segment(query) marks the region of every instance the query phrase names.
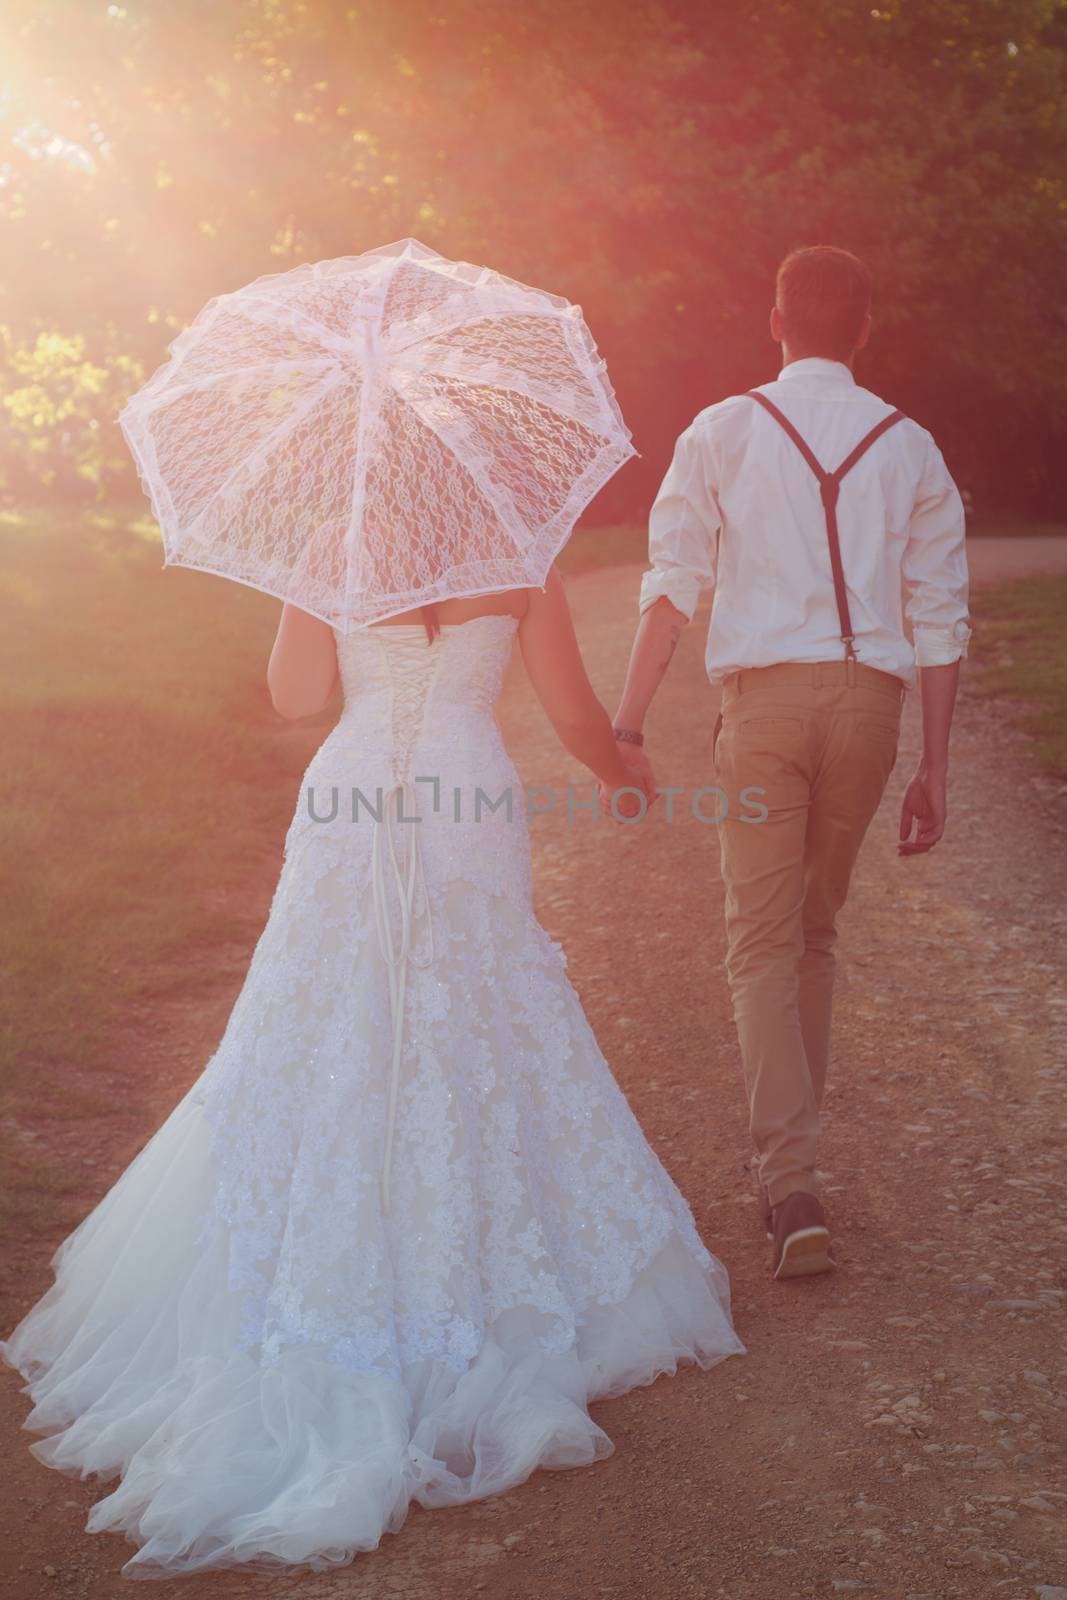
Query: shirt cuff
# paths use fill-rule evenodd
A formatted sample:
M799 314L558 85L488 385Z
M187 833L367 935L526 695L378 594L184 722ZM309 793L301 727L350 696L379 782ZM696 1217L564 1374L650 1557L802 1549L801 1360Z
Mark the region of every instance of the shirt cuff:
M680 570L662 570L653 568L643 574L639 600L639 613L643 613L660 598L665 598L691 622L698 604L701 590L700 580L694 575Z
M950 626L927 624L914 624L913 631L916 664L920 667L947 665L967 656L968 644L972 631L966 619L962 619Z

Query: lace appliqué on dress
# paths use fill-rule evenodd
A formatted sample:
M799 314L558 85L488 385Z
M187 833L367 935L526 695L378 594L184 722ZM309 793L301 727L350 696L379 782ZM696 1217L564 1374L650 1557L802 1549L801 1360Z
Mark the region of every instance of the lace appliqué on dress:
M540 1340L549 1354L569 1349L588 1306L617 1304L674 1231L702 1266L711 1264L688 1209L654 1154L601 1055L565 971L565 955L533 917L523 808L457 824L445 810L433 815L428 787L419 796L423 820L398 831L417 835L425 887L414 922L433 925L433 960L407 967L390 1180L390 1215L383 1214L378 1181L387 1131L390 1062L395 1023L372 894L374 819L313 822L298 804L271 913L225 1036L194 1094L210 1118L219 1177L203 1238L228 1230L231 1289L241 1297L240 1343L269 1363L293 1345L320 1344L329 1359L358 1372L393 1373L427 1356L462 1371L476 1354L487 1326L516 1308L531 1308L543 1318ZM339 642L347 711L308 769L370 792L448 763L496 790L515 777L491 714L513 637L515 621L497 617L448 631L431 648L417 629L372 629Z

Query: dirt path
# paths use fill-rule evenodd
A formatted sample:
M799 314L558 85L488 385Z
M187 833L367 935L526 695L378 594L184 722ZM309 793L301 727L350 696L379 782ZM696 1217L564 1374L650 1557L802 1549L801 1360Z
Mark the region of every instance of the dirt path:
M836 1595L968 1600L1067 1597L1067 1174L1067 996L1062 962L1067 911L1067 837L1030 779L1025 745L991 706L963 692L955 742L949 837L930 858L902 862L893 849L897 803L916 750L916 707L909 703L902 756L859 866L843 925L843 971L821 1167L841 1267L834 1277L775 1286L743 1162L748 1152L740 1074L725 986L716 831L683 812L628 830L579 815L535 819L538 914L569 951L570 970L607 1056L654 1146L692 1205L704 1238L731 1270L736 1322L750 1353L704 1374L691 1369L593 1409L617 1450L597 1467L537 1475L508 1494L463 1510L412 1512L402 1532L336 1575L219 1575L182 1582L182 1595L427 1600L676 1600L807 1600ZM124 1545L82 1531L98 1486L63 1480L29 1457L17 1378L7 1371L2 1391L5 1458L0 1596L120 1600ZM248 954L237 952L199 1010L153 1018L153 1107L86 1134L94 1152L94 1199L196 1074L223 1025ZM702 628L690 629L650 725L649 746L661 780L694 790L709 782L709 736L716 706L702 673ZM584 648L601 695L613 705L628 649L639 572L624 568L575 580L572 589ZM504 726L526 782L560 787L585 780L547 733L517 670L504 697ZM48 1277L38 1258L24 1267L38 1294ZM276 862L256 888L266 913Z

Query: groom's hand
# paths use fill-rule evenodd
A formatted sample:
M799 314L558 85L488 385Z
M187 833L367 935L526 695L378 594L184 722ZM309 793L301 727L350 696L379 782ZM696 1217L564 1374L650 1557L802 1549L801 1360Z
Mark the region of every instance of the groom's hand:
M933 770L921 764L906 788L902 804L899 832L898 853L903 856L928 852L943 837L946 821L947 771L942 769Z

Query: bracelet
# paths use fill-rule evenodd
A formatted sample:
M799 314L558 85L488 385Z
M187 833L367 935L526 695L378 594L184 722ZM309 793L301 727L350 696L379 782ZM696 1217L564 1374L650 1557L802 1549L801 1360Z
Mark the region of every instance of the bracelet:
M616 741L630 743L638 746L642 746L644 742L644 736L640 731L616 727L612 729Z

